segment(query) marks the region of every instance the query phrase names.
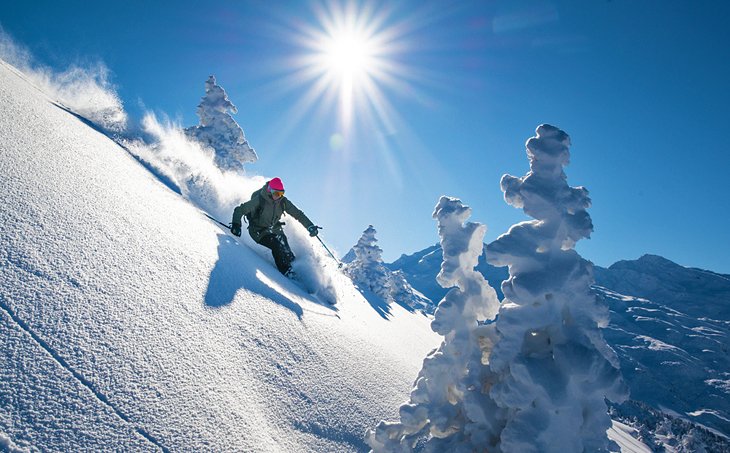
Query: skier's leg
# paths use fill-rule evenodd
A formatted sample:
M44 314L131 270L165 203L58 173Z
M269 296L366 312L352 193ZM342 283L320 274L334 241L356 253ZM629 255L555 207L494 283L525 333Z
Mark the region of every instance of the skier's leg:
M295 257L289 246L287 238L284 234L270 234L265 236L261 239L260 244L265 246L271 249L274 260L278 269L282 274L286 274L291 268L291 264Z
M275 254L274 258L277 263L278 269L285 275L291 270L292 262L294 261L295 257L288 243L287 237L282 233L280 234L276 234L276 247L274 248Z

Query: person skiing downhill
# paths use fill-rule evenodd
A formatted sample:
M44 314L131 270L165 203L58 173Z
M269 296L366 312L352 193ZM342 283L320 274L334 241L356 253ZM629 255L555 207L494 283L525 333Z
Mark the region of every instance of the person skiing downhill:
M241 220L244 215L248 222L248 232L254 241L270 249L278 269L284 275L292 277L291 265L295 258L282 227L281 216L285 213L289 214L304 226L312 237L317 236L319 227L313 224L311 220L286 197L283 183L280 178L276 177L266 183L263 187L252 194L250 200L234 208L230 232L236 236L241 236Z

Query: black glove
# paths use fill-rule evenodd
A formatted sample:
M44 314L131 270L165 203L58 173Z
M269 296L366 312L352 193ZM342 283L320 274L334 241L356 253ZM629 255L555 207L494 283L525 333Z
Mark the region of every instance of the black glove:
M318 235L318 229L322 228L315 225L312 225L307 228L307 229L311 237L314 237Z
M239 237L241 236L241 223L233 223L230 229L231 233L236 236Z

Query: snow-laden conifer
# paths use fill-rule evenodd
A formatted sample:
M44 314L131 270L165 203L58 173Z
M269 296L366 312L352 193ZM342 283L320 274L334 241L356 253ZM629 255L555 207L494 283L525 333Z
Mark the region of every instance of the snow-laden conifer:
M221 86L217 85L215 77L211 75L205 85L206 94L201 100L197 110L200 121L199 125L185 129L186 134L191 138L214 150L215 163L223 170L242 170L243 164L256 162L258 158L257 154L247 141L243 131L230 114L238 112L236 106L229 100L225 91Z
M488 385L492 380L485 353L496 339L494 325L485 325L483 321L494 318L499 305L495 291L475 268L482 250L486 226L476 223L465 223L472 211L456 199L442 196L432 216L437 219L444 259L437 279L442 286L451 289L439 304L431 328L444 337L442 344L425 359L409 401L400 408L400 422L382 422L367 435L367 443L377 452L397 452L410 451L420 439L428 451L477 451L497 445L503 411L488 398Z
M490 367L499 378L490 389L490 396L497 405L507 410L509 415L500 437L500 448L507 452L605 452L609 444L606 431L611 425L604 398L619 402L626 398L626 388L620 376L618 358L603 338L600 328L608 325L608 309L600 304L590 288L593 281L591 263L581 258L574 248L577 241L588 237L594 228L586 209L591 205L587 190L582 187L569 187L563 168L569 161L570 139L566 133L553 126L541 125L526 144L531 170L523 177L503 176L501 185L506 201L535 219L515 225L487 247L487 260L495 266L509 266L510 278L501 284L505 296L496 322L499 338L489 357Z
M608 324L608 313L591 291L592 267L572 249L580 238L589 237L593 227L586 209L591 205L585 188L568 186L563 168L569 161L569 136L555 127L542 125L526 144L531 171L522 178L505 175L500 182L507 202L536 219L518 224L487 246L487 259L495 266L509 266L510 278L501 284L506 299L498 306L494 292L475 270L485 226L465 222L471 212L456 199L442 198L433 216L438 219L444 258L438 280L443 287L458 286L449 291L437 308L431 329L444 336L442 345L426 358L408 403L400 407L400 423L381 422L366 438L375 452L410 452L418 442L426 451L473 452L607 452L609 444L606 432L611 424L604 398L619 402L626 398L626 388L620 376L617 356L604 340L600 329ZM492 319L499 307L499 314L493 322L481 322Z
M392 300L408 309L414 310L418 310L425 313L431 313L435 307L432 301L412 286L408 281L402 270L397 270L390 273L391 280L390 287L390 296Z
M364 289L374 294L387 303L395 302L410 310L419 310L428 312L431 305L430 300L412 287L401 271L391 271L385 267L382 257L383 250L377 245L376 229L370 224L356 244L350 251L347 256L352 257L346 265L344 271L360 289Z
M354 260L346 265L345 272L360 288L365 289L386 300L390 293L390 283L389 272L383 264L382 255L382 249L377 245L376 230L372 225L369 225L353 248L353 251L355 256Z

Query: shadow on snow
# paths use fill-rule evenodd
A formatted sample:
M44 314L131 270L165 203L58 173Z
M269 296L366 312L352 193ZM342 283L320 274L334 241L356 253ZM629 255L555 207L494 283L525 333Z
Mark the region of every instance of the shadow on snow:
M248 254L246 261L254 261L260 259L255 253L224 234L218 234L218 259L210 274L208 286L205 296L205 304L211 307L220 307L230 304L233 300L237 291L244 288L252 292L257 293L292 311L301 320L304 311L301 306L265 284L257 276L257 266L243 265L242 254Z

